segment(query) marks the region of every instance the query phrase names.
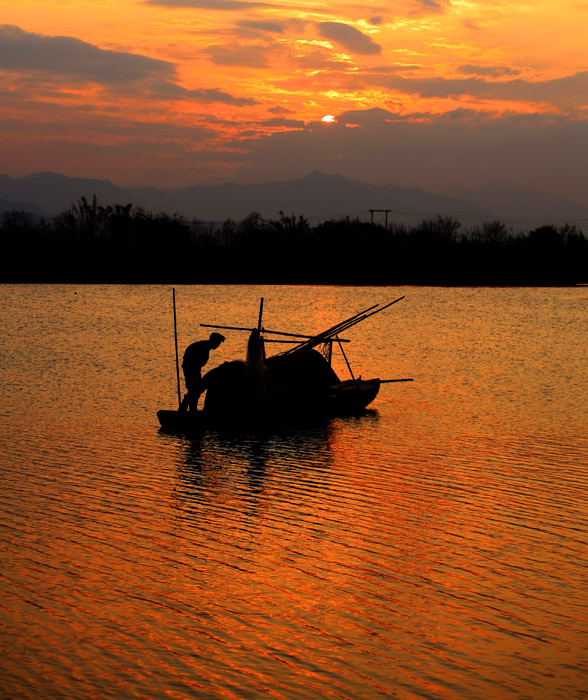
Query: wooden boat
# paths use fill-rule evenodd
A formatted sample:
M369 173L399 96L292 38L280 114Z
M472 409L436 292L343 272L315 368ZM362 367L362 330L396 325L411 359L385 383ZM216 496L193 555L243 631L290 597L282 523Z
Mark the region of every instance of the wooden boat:
M329 387L325 403L306 404L306 408L298 404L282 405L278 412L270 410L245 413L226 411L220 412L208 410L186 411L161 409L156 413L163 431L187 434L199 432L210 427L232 425L240 426L246 425L262 425L290 422L301 417L313 419L360 414L376 398L382 382L377 378L368 380L356 379L342 381Z
M202 411L186 411L162 409L156 412L162 430L166 432L185 434L195 433L202 430L207 426Z
M345 415L354 414L366 409L369 404L375 399L379 392L381 384L380 379L377 378L368 380L354 379L343 381L336 385L331 386L329 392L329 413L336 415Z
M301 418L338 416L355 414L365 410L378 395L382 383L394 381L412 381L411 379L383 380L376 378L365 380L354 376L343 347L346 340L340 337L340 333L397 302L403 297L382 307L375 305L316 335L310 336L267 330L262 327L263 298L261 302L257 328L248 328L200 324L204 327L249 332L246 361L225 362L203 376L206 392L203 408L196 411L161 410L156 413L163 431L189 433L202 430L209 426L232 424L237 426L297 421ZM265 345L269 335L289 336L296 345L285 351L266 358ZM331 366L334 343L341 349L352 379L342 381ZM178 381L178 403L180 403L179 370L176 339L176 366ZM316 350L318 346L323 346L324 354ZM174 289L174 324L175 320L175 293Z

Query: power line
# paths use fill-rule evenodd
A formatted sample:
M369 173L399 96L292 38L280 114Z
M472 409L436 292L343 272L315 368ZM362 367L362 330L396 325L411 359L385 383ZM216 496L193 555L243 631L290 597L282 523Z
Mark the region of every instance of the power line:
M385 213L385 225L386 231L388 228L388 214L393 210L389 209L369 209L371 217L371 225L373 225L373 218L374 212L383 213Z

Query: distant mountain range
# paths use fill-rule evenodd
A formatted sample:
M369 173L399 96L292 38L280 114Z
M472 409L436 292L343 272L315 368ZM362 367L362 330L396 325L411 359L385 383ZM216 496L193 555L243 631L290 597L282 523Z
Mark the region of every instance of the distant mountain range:
M528 230L549 223L575 223L581 228L588 229L588 207L543 191L518 189L505 186L489 186L476 190L454 189L441 194L434 194L419 188L406 188L393 185L380 186L319 172L312 172L304 177L288 181L241 185L236 183L170 189L144 188L122 188L107 180L72 178L57 173L45 172L18 178L0 174L0 211L23 210L38 216L52 217L68 208L83 196L90 200L95 194L100 205L131 203L152 212L176 213L207 221L241 220L254 210L266 218L276 219L281 209L285 214L303 215L313 224L346 216L369 220L372 215L369 210L388 210L388 220L413 224L427 217L439 215L455 217L465 226L492 220L499 220L516 230ZM386 215L383 211L373 211L374 220L383 223Z

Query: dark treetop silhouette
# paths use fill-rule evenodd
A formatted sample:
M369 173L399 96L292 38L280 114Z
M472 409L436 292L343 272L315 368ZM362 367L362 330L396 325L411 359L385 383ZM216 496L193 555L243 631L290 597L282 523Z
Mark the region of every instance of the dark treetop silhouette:
M228 219L223 224L184 219L181 215L153 214L129 204L103 207L84 198L52 220L37 219L25 212L7 212L2 216L0 230L3 249L0 278L3 282L285 283L394 285L399 284L540 285L571 285L588 280L588 240L575 225L556 226L548 224L516 236L497 220L466 228L451 216L430 217L411 227L393 222L386 227L357 219L327 220L313 227L303 216L281 214L278 220L267 220L255 211L238 223Z

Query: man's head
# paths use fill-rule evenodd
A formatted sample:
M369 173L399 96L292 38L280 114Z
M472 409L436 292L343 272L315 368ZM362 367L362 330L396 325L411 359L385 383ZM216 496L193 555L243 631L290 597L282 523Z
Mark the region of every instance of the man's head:
M209 338L209 342L211 349L215 349L219 347L221 343L225 341L225 337L220 333L212 332Z

